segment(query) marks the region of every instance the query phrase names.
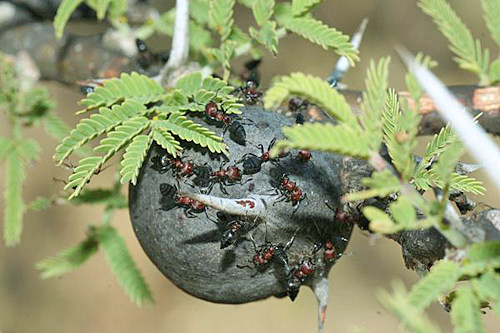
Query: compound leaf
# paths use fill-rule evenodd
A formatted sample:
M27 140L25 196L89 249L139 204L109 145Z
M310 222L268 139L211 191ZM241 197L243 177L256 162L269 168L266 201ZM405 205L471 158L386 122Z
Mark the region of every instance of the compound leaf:
M386 100L388 81L388 68L390 61L390 57L380 59L377 65L371 60L365 81L366 88L363 94L362 110L364 111L362 119L363 128L365 129L365 135L367 135L369 139L370 148L375 151L378 151L382 140L383 132L383 111Z
M233 15L233 7L235 3L235 0L211 0L210 5L209 17L211 26L214 28L221 37L221 41L225 41L229 36L231 32L233 23L234 22Z
M489 241L481 243L476 243L471 245L468 251L468 261L472 262L481 261L492 259L500 258L500 240L492 240L494 241Z
M222 142L222 138L218 137L215 133L200 125L188 119L179 112L172 112L167 120L158 120L155 125L157 128L170 131L184 140L193 142L203 147L208 147L211 152L223 153L227 154L226 145Z
M92 234L90 236L81 242L60 252L55 256L46 258L36 264L36 268L42 271L41 278L45 279L62 275L79 267L87 261L91 256L97 252L98 248L98 243Z
M184 76L177 81L176 88L182 90L185 94L189 95L193 95L199 91L202 83L202 77L200 72L195 72Z
M9 139L4 137L0 137L0 161L1 163L4 159L9 153L12 147L12 141Z
M320 46L324 49L334 49L336 53L342 56L345 56L351 65L354 65L355 61L359 61L358 53L359 53L349 41L349 36L343 34L334 28L329 27L320 21L313 18L288 16L284 15L277 16L278 23L287 29Z
M25 166L18 147L17 147L9 151L7 157L7 161L4 194L4 239L7 246L13 246L20 242L23 225L23 220L22 220L25 209L25 204L22 197L22 188L25 177Z
M153 138L156 143L160 145L163 149L167 150L168 153L174 157L177 157L178 154L182 149L179 142L173 137L171 133L155 126L153 130Z
M121 163L121 167L120 174L122 175L121 179L121 183L125 183L129 181L134 185L136 184L140 168L143 163L152 141L153 133L152 135L152 131L149 135L139 135L135 137L130 144L126 149L123 159Z
M150 290L143 276L136 266L130 254L122 237L117 233L116 229L110 226L103 226L95 229L96 238L106 254L106 258L113 272L126 293L133 302L141 307L144 303L153 303L154 301Z
M264 107L268 109L282 102L288 95L295 94L304 97L309 101L316 104L333 117L345 123L353 129L359 129L359 124L344 96L340 94L337 90L331 88L327 82L317 77L300 73L293 73L289 76L283 76L265 93L264 100Z
M418 4L425 13L431 16L438 27L450 43L450 48L457 56L455 59L461 68L468 70L479 75L483 85L487 83L487 73L489 62L489 51L486 49L483 56L479 40L474 40L470 31L456 14L448 3L444 0L420 0Z
M147 104L152 102L156 102L162 99L164 92L162 87L154 80L144 75L133 72L131 74L123 73L121 74L120 78L114 78L104 81L102 86L98 86L95 91L87 95L88 96L79 103L85 107L85 111L96 109L104 106L108 107L114 104L116 104L127 99L132 99L141 104Z
M108 137L100 141L100 145L94 149L98 152L104 153L104 156L94 156L81 159L78 165L70 176L69 181L65 188L66 189L74 188L74 192L70 195L69 199L78 196L81 192L83 188L91 178L95 174L99 173L103 165L118 151L124 147L136 136L150 126L150 121L144 117L135 117L126 121L112 132L108 133Z
M82 119L76 127L76 128L71 131L70 135L63 139L62 143L56 148L56 153L54 158L60 164L75 150L100 135L107 133L124 122L133 117L142 114L146 111L146 107L142 104L134 100L127 100L121 105L115 105L111 108L103 107L99 109L99 113L91 115L89 118Z
M292 5L292 11L294 16L301 16L304 14L309 12L313 7L322 2L324 1L322 0L293 0Z
M451 317L454 328L454 332L460 333L477 332L477 333L484 332L484 328L482 320L482 315L480 309L480 303L478 298L473 291L473 290L467 287L462 287L455 291L455 298L453 299L451 311Z
M460 277L460 269L457 263L450 261L441 260L433 266L428 274L413 286L412 290L408 295L409 303L417 309L422 310L426 309L431 303L437 300L440 295L451 289Z
M337 153L363 158L368 158L370 155L369 144L364 136L352 129L344 125L340 125L336 126L330 123L307 123L301 126L283 127L282 130L287 139L279 141L272 150L272 155L277 155L284 148L315 150Z
M277 55L278 37L276 27L276 22L272 21L265 21L262 26L260 30L257 30L250 26L249 32L250 30L250 35L260 43L266 47L273 55Z
M254 0L253 2L252 9L255 20L259 26L261 26L269 20L273 14L274 10L275 2L274 0Z
M495 311L497 315L500 315L500 274L493 272L487 272L478 279L473 279L473 284L474 288L478 294L482 299L491 303L491 308Z
M485 21L493 39L494 39L500 47L500 2L496 0L481 0L481 2L483 9Z
M54 20L54 27L57 38L61 38L63 34L64 29L69 19L72 14L76 9L84 0L63 0L59 6L56 13Z

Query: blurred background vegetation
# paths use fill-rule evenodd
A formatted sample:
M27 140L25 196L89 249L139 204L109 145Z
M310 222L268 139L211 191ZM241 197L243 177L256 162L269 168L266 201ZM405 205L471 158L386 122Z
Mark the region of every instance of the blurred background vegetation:
M293 304L287 299L270 299L246 305L228 305L214 304L191 297L166 280L144 254L133 233L127 211L122 211L115 216L113 223L125 237L132 254L154 292L157 304L140 309L128 300L102 256L96 256L81 268L60 278L42 281L33 265L39 260L81 240L86 232L88 223L98 223L103 207L82 207L65 205L40 212L26 213L21 245L9 249L0 241L0 329L1 333L20 332L228 332L314 332L316 328L316 301L311 291L305 287ZM370 59L376 59L389 54L393 58L390 75L390 86L403 89L404 69L393 51L394 44L402 44L414 52L421 51L437 60L440 65L433 71L448 85L475 83L475 76L458 69L446 41L429 18L418 9L414 1L386 0L327 0L313 11L315 16L350 36L365 16L370 20L360 50L361 63L349 71L344 81L351 89L362 89L366 69ZM408 287L418 280L417 275L404 267L400 247L390 240L372 238L356 230L348 248L353 254L339 261L330 272L331 301L327 313L325 332L348 332L359 326L369 332L391 332L397 330L399 323L375 300L374 291L378 288L389 289L392 279L401 278ZM262 66L262 88L268 87L273 76L298 71L326 78L334 66L337 56L296 36L289 36L281 41L276 59L266 52ZM43 149L42 159L36 164L29 166L24 196L27 202L39 195L47 196L59 190L63 184L52 178L64 179L69 171L56 167L51 158L57 143L36 129L30 132L38 139ZM484 46L493 50L497 49L490 37L483 22L479 0L450 0L450 4ZM46 83L58 105L56 112L73 126L78 119L73 113L79 109L76 103L83 95L55 83ZM451 331L448 315L436 304L430 308L429 317L440 325L444 332ZM245 28L254 21L249 10L239 7L236 12L236 23ZM113 171L107 170L95 177L94 184L106 186L112 183ZM486 330L491 333L500 331L500 320L487 313ZM493 191L477 201L499 207L500 202ZM158 39L152 49L165 50L168 46L168 41ZM169 9L174 1L163 2L157 1L159 8ZM9 130L4 119L0 119L0 133ZM0 191L3 191L4 167L0 167ZM242 68L242 59L232 68L236 71ZM487 179L479 175L487 184Z

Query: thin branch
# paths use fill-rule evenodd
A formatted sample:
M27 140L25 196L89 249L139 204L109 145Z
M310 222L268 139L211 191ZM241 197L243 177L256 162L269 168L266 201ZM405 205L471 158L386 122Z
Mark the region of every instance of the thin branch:
M178 68L186 64L189 52L189 0L176 0L176 12L173 37L172 42L172 46L168 62L165 65L160 72L158 78L161 82L165 82L172 69Z

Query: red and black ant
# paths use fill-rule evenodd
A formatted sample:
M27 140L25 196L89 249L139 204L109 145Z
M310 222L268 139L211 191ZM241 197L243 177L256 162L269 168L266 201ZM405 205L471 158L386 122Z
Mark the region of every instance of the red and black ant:
M261 64L261 59L247 61L244 66L245 66L246 70L241 76L244 82L245 82L245 86L239 87L234 90L235 94L236 92L240 98L243 98L245 103L248 104L253 105L261 101L262 93L257 91L257 89L260 83L260 75L257 67Z
M243 183L241 182L242 178L241 170L235 166L228 166L225 170L223 167L225 163L223 163L220 168L216 171L212 173L212 183L209 189L209 193L215 183L219 183L221 191L222 192L227 195L228 193L224 187L225 186L229 186L237 184L243 185L247 182L251 180L250 179Z
M264 149L262 143L257 146L261 150L261 154L262 155L258 156L252 153L248 153L243 156L237 164L243 162L243 174L255 174L261 170L261 166L264 162L271 161L270 155L270 151L276 142L276 138L271 140L266 151Z
M297 156L300 161L305 162L309 161L312 157L311 151L307 150L299 150Z
M288 174L283 174L279 181L278 189L280 193L281 198L274 203L283 201L292 202L292 206L297 206L294 212L298 209L298 205L302 200L306 199L306 195L298 185L289 178Z
M184 161L180 158L175 158L166 154L162 156L158 155L154 156L151 160L153 163L152 168L160 173L164 173L171 169L173 169L177 177L190 176L194 173L195 169L195 165L190 162Z
M189 197L179 195L176 187L172 185L163 182L160 186L160 191L162 195L160 201L161 209L167 211L171 210L175 207L183 207L186 215L189 218L197 217L192 213L200 213L206 211L206 206L202 203Z
M242 123L238 120L236 116L227 115L224 110L219 108L213 100L206 104L205 109L205 115L208 119L220 124L224 127L224 132L229 131L231 139L235 142L241 145L246 146L246 132L244 128Z
M237 242L240 238L243 233L246 232L256 224L245 221L243 221L237 216L218 211L216 215L217 215L217 221L215 221L220 227L222 223L225 229L221 236L220 241L221 242L220 249L223 249Z

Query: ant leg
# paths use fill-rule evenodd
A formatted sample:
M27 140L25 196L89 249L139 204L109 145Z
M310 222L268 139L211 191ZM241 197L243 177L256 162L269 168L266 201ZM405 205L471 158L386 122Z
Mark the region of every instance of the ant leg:
M224 187L222 182L219 182L220 189L223 194L228 195L229 195L229 194L225 188Z

